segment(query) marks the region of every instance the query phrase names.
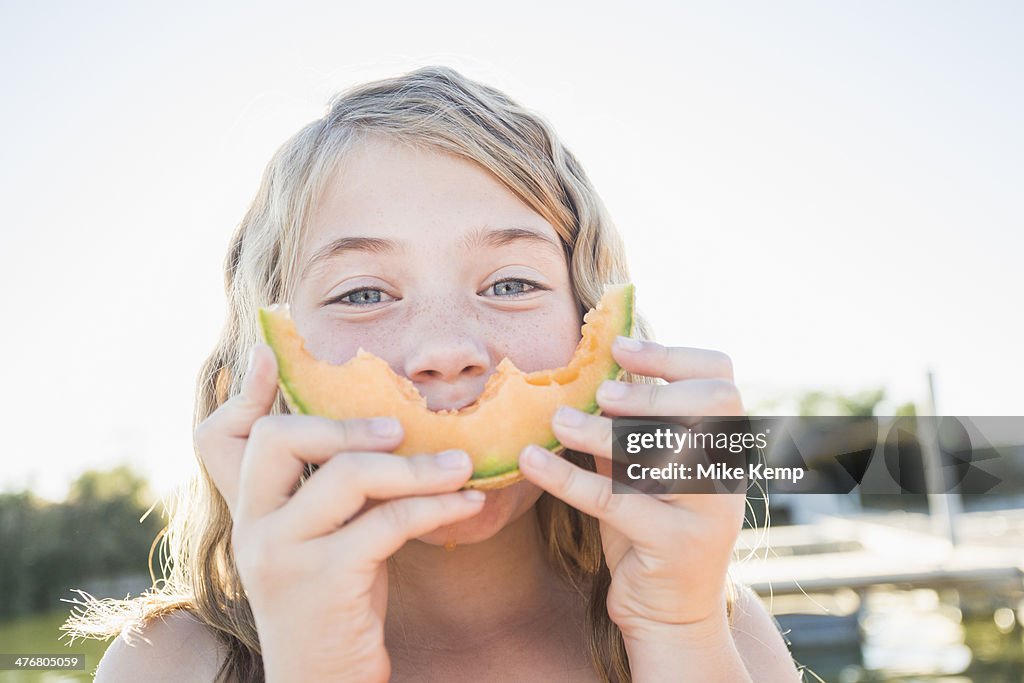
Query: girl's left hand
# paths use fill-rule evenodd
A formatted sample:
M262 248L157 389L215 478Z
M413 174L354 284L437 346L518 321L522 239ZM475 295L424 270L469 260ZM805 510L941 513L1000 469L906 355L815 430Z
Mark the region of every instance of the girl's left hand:
M520 465L525 477L551 494L599 520L604 553L612 578L607 600L608 613L627 639L640 639L684 625L693 625L700 632L720 634L725 624L725 577L745 511L745 494L683 494L679 495L611 494L612 418L592 415L562 407L553 420L556 438L566 447L595 456L598 473L584 470L540 447L530 446L521 454ZM597 394L598 405L606 416L728 416L744 414L740 395L733 381L731 360L719 352L689 348L673 348L619 337L612 349L615 360L628 372L665 379L669 384L635 384L606 380Z

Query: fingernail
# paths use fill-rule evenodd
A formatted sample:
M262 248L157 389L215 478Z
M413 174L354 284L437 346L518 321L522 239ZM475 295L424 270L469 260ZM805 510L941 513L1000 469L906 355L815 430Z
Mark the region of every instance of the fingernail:
M437 454L437 462L441 468L450 470L463 469L469 464L470 460L468 454L463 451L457 450L450 450Z
M569 427L578 427L582 425L585 418L583 412L567 406L564 406L559 408L555 415L555 419L556 423Z
M643 343L639 340L622 336L618 336L615 341L616 346L623 351L632 352L640 352L643 348Z
M542 469L548 464L550 457L547 451L537 446L532 445L526 448L521 457L525 459L527 464L534 469Z
M372 434L379 437L390 437L395 435L399 432L400 426L399 422L395 419L390 417L380 417L376 418L371 418L369 426Z
M628 384L612 380L606 380L601 385L597 393L599 400L616 400L624 398L627 396L629 389Z
M254 366L255 358L255 346L252 346L249 351L247 364L246 375L250 375Z
M486 500L486 494L482 491L473 489L469 489L462 492L463 496L468 500L472 502L478 502Z

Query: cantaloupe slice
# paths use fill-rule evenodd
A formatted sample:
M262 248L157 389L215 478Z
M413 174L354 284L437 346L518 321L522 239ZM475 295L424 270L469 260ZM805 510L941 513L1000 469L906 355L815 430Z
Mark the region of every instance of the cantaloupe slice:
M383 359L360 349L354 358L339 366L315 358L307 351L285 305L276 305L260 310L260 321L264 337L275 353L279 370L279 385L293 413L318 415L336 419L394 416L403 424L405 436L395 453L405 455L437 452L458 447L470 454L475 467L467 488L494 489L521 480L517 458L524 447L534 443L554 450L560 447L551 427L552 416L561 405L592 413L599 411L594 394L604 379L620 377L621 369L611 356L611 347L617 335L631 336L633 327L634 287L630 284L608 286L599 304L585 315L581 339L568 366L523 374L507 357L500 362L476 402L458 410L431 411L413 383L395 373Z

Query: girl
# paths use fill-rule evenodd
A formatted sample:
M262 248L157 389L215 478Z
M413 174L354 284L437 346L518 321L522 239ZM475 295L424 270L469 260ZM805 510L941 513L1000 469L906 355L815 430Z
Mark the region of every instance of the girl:
M163 586L134 601L94 603L70 625L80 634L102 634L114 615L132 620L105 655L96 680L373 681L395 680L662 681L792 681L799 677L773 620L749 589L728 584L726 572L745 509L743 495L610 496L610 415L729 415L743 412L728 358L715 352L620 339L613 355L636 382L605 382L597 396L603 417L563 408L552 423L566 457L531 446L519 456L525 481L488 493L458 490L472 474L469 457L457 451L406 458L390 454L404 436L394 418L338 421L289 414L277 393L275 357L258 343L257 309L286 300L312 354L341 364L363 346L413 382L434 410L472 404L503 356L525 371L561 366L573 355L584 311L596 304L605 283L629 281L623 251L611 221L581 167L546 123L499 92L445 68L425 68L395 79L366 84L336 98L325 117L306 126L274 155L252 206L233 238L225 267L229 312L224 334L200 374L195 440L202 473L171 515L166 541L170 556Z

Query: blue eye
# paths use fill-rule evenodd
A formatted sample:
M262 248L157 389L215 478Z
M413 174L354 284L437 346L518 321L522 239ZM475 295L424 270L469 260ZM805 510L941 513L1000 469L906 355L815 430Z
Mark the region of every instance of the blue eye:
M370 288L361 288L343 294L328 301L327 304L332 304L337 303L354 306L363 306L381 303L385 296L381 290Z
M519 296L537 289L542 290L547 289L538 283L524 279L506 279L495 283L490 286L487 291L491 292L494 296L507 298Z

